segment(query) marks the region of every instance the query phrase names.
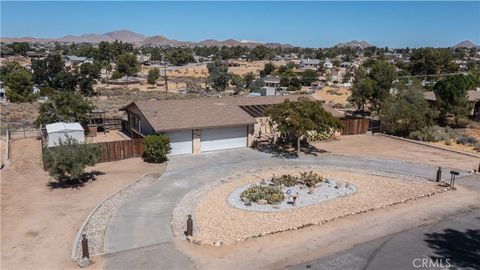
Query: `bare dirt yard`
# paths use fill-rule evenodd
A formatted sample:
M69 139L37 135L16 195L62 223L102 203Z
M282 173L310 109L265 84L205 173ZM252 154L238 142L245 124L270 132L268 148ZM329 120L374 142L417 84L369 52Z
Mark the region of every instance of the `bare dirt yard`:
M337 154L374 156L391 159L403 160L413 162L436 165L468 170L478 169L480 158L460 154L417 144L377 135L364 134L364 135L341 136L338 140L325 142L316 142L312 144L318 149Z
M1 173L1 269L75 269L79 268L70 259L70 254L74 238L80 226L93 208L106 197L123 188L145 173L152 172L161 172L165 170L166 164L148 164L137 158L114 162L97 164L94 168L88 168L87 171L95 170L100 173L95 181L87 183L82 187L76 188L51 188L47 185L52 181L47 172L43 171L41 160L41 148L39 140L31 138L11 141L11 158L10 163ZM101 262L94 258L92 268L101 268Z
M339 108L346 108L351 107L350 103L346 100L351 96L351 92L349 89L342 87L331 87L327 86L320 90L315 91L312 95L313 98L323 101L327 104L334 107Z

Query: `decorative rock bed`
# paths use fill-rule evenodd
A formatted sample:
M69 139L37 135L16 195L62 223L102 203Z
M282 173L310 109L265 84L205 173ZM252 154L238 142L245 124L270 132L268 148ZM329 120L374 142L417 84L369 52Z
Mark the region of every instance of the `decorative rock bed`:
M248 171L243 174L238 174L218 180L188 193L176 206L172 214L172 228L175 239L185 239L184 234L187 214L192 214L194 221L194 236L189 238L191 242L196 244L227 245L251 238L289 230L295 230L306 226L326 223L342 217L370 211L443 192L447 189L437 183L414 177L401 176L380 172L354 170L350 171L345 168L335 168L309 165L311 166L292 166L276 168L266 168ZM345 186L336 192L331 180L331 187L326 186L324 191L317 187L313 194L308 194L308 188L296 189L291 192L299 192L299 199L294 207L286 203L276 205L257 205L247 206L239 197L240 193L253 184L258 184L260 179L270 179L274 173L278 175L283 174L298 175L301 171L315 171L328 179L335 179L337 183ZM344 190L349 182L349 188Z
M282 191L285 195L286 199L277 204L264 204L252 202L250 203L246 203L240 199L240 194L251 186L251 184L242 186L236 189L228 196L227 200L230 205L236 208L249 211L266 212L281 211L291 209L299 208L310 205L321 203L325 201L337 198L337 197L346 196L356 192L357 188L353 185L343 182L331 180L327 180L327 182L320 185L318 187L310 188L301 185L297 185L290 187L281 187ZM293 203L293 198L295 195L295 203ZM271 184L270 182L266 182L265 185ZM261 181L257 183L261 185Z

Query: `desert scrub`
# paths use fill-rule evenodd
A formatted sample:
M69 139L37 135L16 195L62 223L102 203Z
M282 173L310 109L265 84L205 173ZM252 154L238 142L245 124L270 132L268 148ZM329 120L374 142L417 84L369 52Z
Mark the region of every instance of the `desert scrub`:
M290 187L294 186L298 184L298 177L290 175L282 175L278 177L277 177L274 175L271 180L272 184L276 186L283 186Z
M312 171L308 172L304 172L300 173L300 182L308 187L315 187L317 184L322 182L326 179L322 176Z
M281 202L285 199L283 192L280 187L275 186L253 185L243 192L240 195L241 200L245 202L257 202L260 200L266 200L270 204L277 204Z
M169 137L164 134L157 134L155 135L149 135L145 136L144 141L144 159L149 162L153 162L158 163L166 161L167 159L166 155L170 153L171 149Z

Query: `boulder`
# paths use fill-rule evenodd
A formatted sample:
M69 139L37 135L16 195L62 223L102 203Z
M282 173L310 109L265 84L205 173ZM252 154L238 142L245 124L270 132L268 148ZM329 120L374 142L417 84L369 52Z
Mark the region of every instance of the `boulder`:
M261 205L265 205L269 202L267 200L263 199L260 200L259 201L258 199L257 204Z

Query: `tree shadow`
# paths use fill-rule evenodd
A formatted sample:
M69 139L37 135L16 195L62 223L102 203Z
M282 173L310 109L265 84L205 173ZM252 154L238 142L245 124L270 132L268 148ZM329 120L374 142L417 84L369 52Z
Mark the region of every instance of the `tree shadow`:
M69 188L71 189L75 188L77 189L84 186L87 182L95 181L96 180L96 176L105 174L106 173L94 170L93 171L85 173L78 179L71 179L67 178L61 179L57 181L52 181L46 184L51 189L65 189Z
M453 229L447 229L440 233L429 233L425 234L425 241L432 250L433 248L435 255L431 256L431 260L444 260L449 259L451 264L457 267L466 268L480 269L480 230L467 229L465 232L458 231Z
M299 157L299 153L291 146L278 145L267 142L257 143L253 148L260 152L270 154L274 157L277 157L289 159L294 159ZM328 151L322 150L317 148L310 144L303 144L301 147L301 154L317 156L323 153L328 153Z

